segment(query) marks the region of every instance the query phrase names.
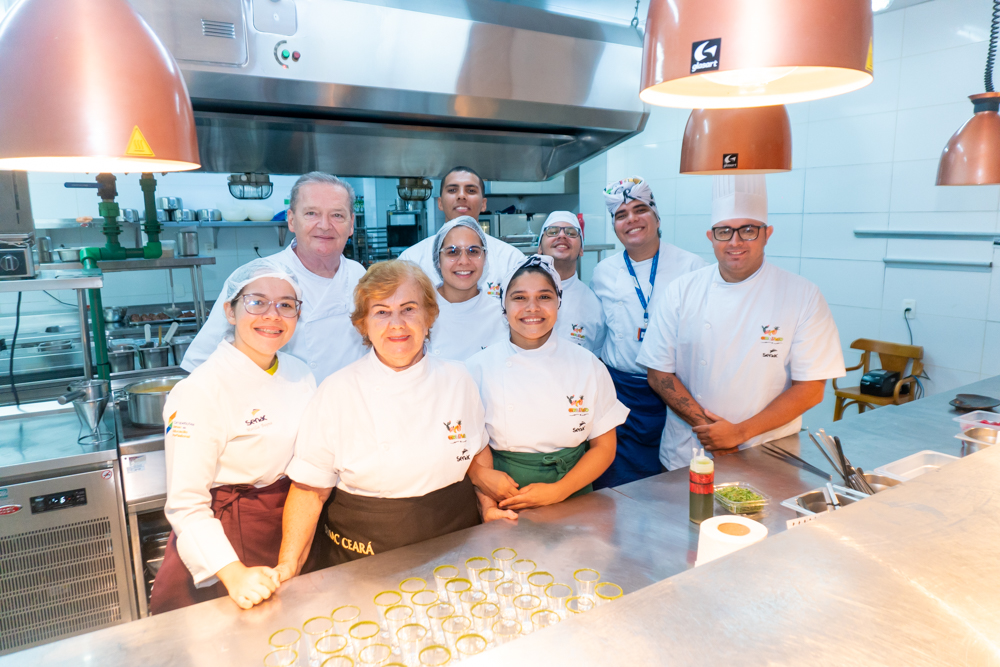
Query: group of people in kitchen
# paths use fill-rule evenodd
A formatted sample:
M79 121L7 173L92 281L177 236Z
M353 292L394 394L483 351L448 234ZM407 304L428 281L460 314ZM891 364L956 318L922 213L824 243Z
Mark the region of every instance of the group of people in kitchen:
M297 574L379 553L493 520L517 521L517 512L686 466L695 445L722 454L799 431L802 413L821 401L826 380L845 375L840 342L829 308L815 285L766 261L765 248L775 229L769 224L764 176L715 176L711 218L705 233L717 261L714 265L661 239L661 218L649 183L638 177L609 184L603 194L623 251L596 264L589 289L576 275L586 230L577 215L565 211L550 213L541 228L538 254L530 256L484 233L476 218L487 206L483 181L472 168L456 167L443 178L438 205L446 221L436 235L367 270L342 254L354 224L352 187L336 177L314 171L299 178L291 192L287 221L296 238L287 249L239 268L228 278L208 320L181 363L191 374L171 391L164 411L168 485L166 514L174 530L153 588L151 611L158 613L228 594L242 609L258 604Z

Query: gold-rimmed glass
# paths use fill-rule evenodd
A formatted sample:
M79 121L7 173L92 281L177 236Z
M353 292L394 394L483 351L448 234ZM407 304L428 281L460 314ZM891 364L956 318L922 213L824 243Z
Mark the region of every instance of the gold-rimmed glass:
M435 590L426 589L414 593L411 597L412 605L416 613L415 616L416 622L420 623L426 626L429 625L427 610L439 601L438 595Z
M356 652L360 652L363 648L376 642L381 630L379 624L371 621L359 621L350 627L349 634Z
M516 611L513 605L514 598L522 593L522 588L520 584L515 581L509 581L505 580L497 584L495 588L502 616L509 619L514 619L516 616Z
M414 617L415 613L412 607L404 605L396 605L386 610L385 615L391 646L398 647L397 633L402 626L414 621Z
M365 647L359 651L357 662L360 667L383 667L390 659L392 655L392 649L388 644L378 643L373 643Z
M354 660L350 657L346 655L336 655L328 658L322 662L320 667L354 667Z
M575 571L573 575L576 586L576 591L578 596L586 597L592 599L594 598L594 590L596 585L600 579L600 573L594 569L588 568L582 568Z
M419 664L423 667L442 667L451 663L451 652L447 647L439 645L431 645L421 650L419 654Z
M485 601L477 604L472 607L470 615L472 619L477 633L489 639L492 634L492 625L500 619L500 609L497 604L489 601Z
M350 628L359 621L361 612L360 608L354 605L344 605L334 609L331 614L331 618L334 624L334 633L350 637Z
M318 655L321 662L330 656L342 654L350 652L350 642L348 638L342 635L332 633L324 635L317 639L314 645L315 650Z
M527 559L516 559L511 565L511 569L514 579L519 582L526 591L529 586L528 580L528 576L536 570L536 564L533 560Z
M594 598L582 596L571 596L566 600L565 607L569 614L580 614L591 610L595 607Z
M482 636L478 634L472 633L459 637L456 641L456 651L458 652L460 660L464 660L471 657L479 654L485 651L488 645L488 641Z
M403 602L403 596L399 591L391 590L387 590L379 593L374 596L373 601L377 611L378 621L382 631L383 636L388 636L389 629L385 619L385 612L391 607L399 605Z
M319 664L319 654L316 650L316 642L322 636L333 632L333 622L331 618L327 616L309 618L303 624L302 629L303 639L302 637L303 649L299 651L307 660L309 664L314 666Z
M473 628L473 623L470 617L462 615L453 615L442 621L442 628L444 632L445 642L450 648L454 648L457 640L461 636L472 632Z
M272 633L269 638L269 645L275 649L289 648L295 650L299 644L302 634L300 630L296 628L283 628Z
M435 640L441 643L445 642L442 626L443 621L454 614L456 610L454 606L447 602L439 602L428 608L427 612L428 620L431 632Z
M439 597L444 599L447 595L446 585L449 580L460 577L461 573L458 567L448 564L436 566L433 571L434 578Z
M504 579L509 579L513 577L511 566L513 562L517 557L517 552L513 549L509 547L501 547L492 551L492 556L494 567L502 570L504 574Z
M599 582L595 587L594 594L598 605L607 603L622 597L624 592L621 587L611 582Z
M547 608L558 613L560 617L565 618L566 612L566 600L573 595L573 589L568 585L560 583L553 583L546 587L545 594L546 604Z
M418 655L420 650L423 646L428 634L427 628L421 624L411 623L401 627L397 633L397 639L403 661L409 665L415 665L418 660Z
M513 603L516 613L517 620L522 624L522 632L529 634L532 630L531 615L542 608L542 601L538 596L531 594L522 594L514 598Z
M502 645L514 640L521 634L522 630L521 624L517 621L512 619L502 619L493 624L492 630L493 636L497 646Z
M543 605L546 604L545 592L545 588L554 582L554 577L551 573L544 571L537 571L530 574L527 578L532 594L536 595L543 601Z
M401 581L399 585L399 589L404 595L404 599L408 599L413 594L419 591L425 590L427 587L427 583L425 579L418 577L410 577Z
M480 588L479 572L491 566L493 562L488 558L479 556L467 559L465 562L468 578L476 588Z
M291 648L285 647L273 650L265 655L263 662L264 667L290 667L296 664L298 657L298 652Z
M547 609L542 609L532 613L531 618L533 631L537 631L546 627L549 627L554 625L561 621L561 618L558 613Z
M464 614L471 617L471 608L477 604L487 600L487 595L482 591L477 589L465 591L460 597L460 603Z
M504 571L498 568L485 568L478 573L480 584L480 589L487 594L487 599L493 602L497 602L497 597L495 587L504 577Z
M457 609L461 608L461 595L465 592L473 589L471 581L464 578L456 578L449 580L446 584L446 590L448 597L448 601Z

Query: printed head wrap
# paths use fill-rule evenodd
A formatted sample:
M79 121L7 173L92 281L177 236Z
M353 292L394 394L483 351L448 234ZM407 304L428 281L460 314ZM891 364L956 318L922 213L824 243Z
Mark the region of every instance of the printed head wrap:
M632 177L609 184L604 191L606 205L612 217L622 205L632 200L642 201L652 209L658 221L660 218L652 191L647 182L641 177Z

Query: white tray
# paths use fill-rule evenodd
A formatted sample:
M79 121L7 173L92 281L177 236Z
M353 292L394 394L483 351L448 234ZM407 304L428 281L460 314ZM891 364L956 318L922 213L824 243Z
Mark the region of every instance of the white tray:
M925 450L875 469L876 474L884 475L905 482L913 479L925 473L936 469L958 458L954 456L929 450Z

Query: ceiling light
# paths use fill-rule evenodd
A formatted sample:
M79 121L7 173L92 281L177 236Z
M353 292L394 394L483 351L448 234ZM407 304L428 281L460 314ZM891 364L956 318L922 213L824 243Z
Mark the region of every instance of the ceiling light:
M790 171L792 167L792 140L789 118L784 105L738 109L697 109L692 111L684 131L681 153L680 172L686 174L758 174Z
M894 0L872 0L872 11L877 12L885 10L889 8L892 4Z
M10 65L0 68L0 170L79 172L161 172L187 170L199 168L196 132L190 99L177 64L158 38L125 0L23 0L9 10L0 25L0 61Z
M685 108L731 108L780 105L829 97L859 89L872 82L872 9L870 0L651 0L646 26L644 46L641 99L649 104Z

